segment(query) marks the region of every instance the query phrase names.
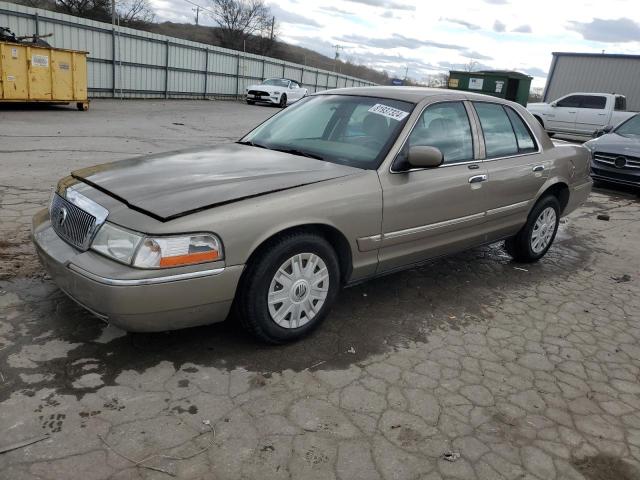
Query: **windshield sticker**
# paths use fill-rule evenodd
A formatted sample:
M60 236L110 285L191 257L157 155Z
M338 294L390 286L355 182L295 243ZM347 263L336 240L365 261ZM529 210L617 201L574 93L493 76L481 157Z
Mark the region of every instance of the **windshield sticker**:
M403 120L409 113L386 105L380 104L376 104L367 111L369 112L377 114L399 121Z

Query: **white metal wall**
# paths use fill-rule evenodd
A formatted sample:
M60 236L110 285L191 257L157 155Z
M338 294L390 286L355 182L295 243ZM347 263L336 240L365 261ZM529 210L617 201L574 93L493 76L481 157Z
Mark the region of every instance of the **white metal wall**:
M90 97L176 98L235 97L243 94L246 86L269 77L284 77L300 81L304 87L313 92L335 87L372 85L373 83L356 78L275 59L241 52L123 27L114 30L110 24L0 1L0 26L8 27L19 36L25 35L53 33L53 37L45 39L54 47L88 51L88 88Z
M627 109L640 112L640 56L634 55L623 55L554 53L551 67L544 95L545 101L552 101L564 95L575 92L616 93L627 96Z

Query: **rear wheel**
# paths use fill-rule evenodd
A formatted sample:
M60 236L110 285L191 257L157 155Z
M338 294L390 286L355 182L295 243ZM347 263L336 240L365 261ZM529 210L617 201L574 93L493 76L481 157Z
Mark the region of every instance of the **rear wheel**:
M505 241L505 249L517 262L531 263L537 261L544 256L552 244L558 229L560 213L560 204L557 198L552 195L547 195L538 201L529 215L527 222L517 235Z
M340 284L340 271L337 256L330 244L322 237L308 233L296 233L279 238L273 242L247 267L238 293L237 306L241 322L244 328L262 341L275 344L293 341L307 334L317 327L326 316L335 300Z
M281 108L285 108L287 104L287 98L286 94L283 94L280 99L278 106Z
M249 105L254 105L255 103L256 102L252 100L248 100L245 102Z

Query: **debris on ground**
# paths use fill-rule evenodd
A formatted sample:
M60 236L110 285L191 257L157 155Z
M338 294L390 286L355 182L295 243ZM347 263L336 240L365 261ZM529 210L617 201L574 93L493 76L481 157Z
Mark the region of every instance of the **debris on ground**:
M186 125L184 123L176 122L172 122L173 125L182 126Z
M628 282L631 280L631 276L628 274L624 274L618 277L611 277L611 279L615 281L617 283L623 283Z
M211 438L209 444L205 447L187 456L174 456L162 454L153 454L144 458L144 459L137 461L117 451L99 434L97 436L106 447L118 456L134 464L135 466L163 473L173 477L177 476L176 472L145 464L151 459L158 458L177 461L188 460L208 451L213 446L216 433L214 428L209 419L201 422L208 427L211 433Z
M601 214L597 215L597 217L598 220L608 221L610 220L610 216L607 214Z
M520 267L514 267L515 270L523 271L524 272L528 272L528 269L527 269Z
M354 354L356 353L356 351L354 347L352 345L347 351L347 353Z
M325 361L327 360L323 360L316 363L309 367L307 368L310 370L315 368L327 362ZM355 350L354 351L355 353Z
M449 461L449 462L453 462L457 461L460 457L462 455L458 452L448 451L443 454L443 459Z
M49 435L43 435L38 437L37 437L2 447L0 447L0 454L15 450L41 441L49 438Z

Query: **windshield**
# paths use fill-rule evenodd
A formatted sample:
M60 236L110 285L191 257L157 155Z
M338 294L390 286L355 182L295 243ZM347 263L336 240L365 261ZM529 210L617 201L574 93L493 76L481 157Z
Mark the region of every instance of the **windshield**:
M624 136L640 136L640 115L635 115L615 129L615 133Z
M320 95L309 97L284 110L270 119L243 138L241 142L256 146L320 159L335 163L366 169L376 169L394 142L413 108L413 104L406 102L381 98L339 95Z
M282 87L288 87L289 85L289 81L284 79L266 79L268 80L264 80L262 84L265 85L277 86Z

